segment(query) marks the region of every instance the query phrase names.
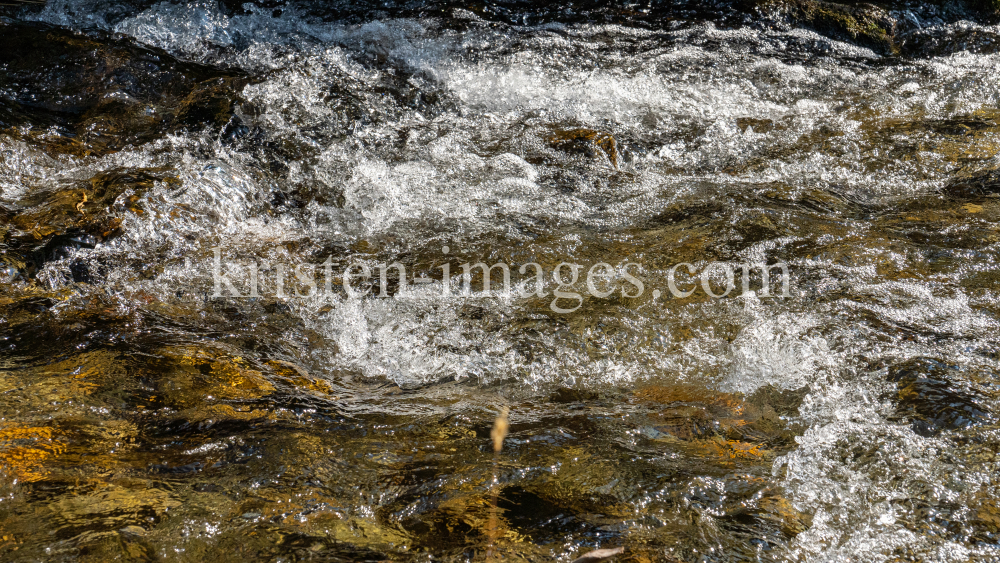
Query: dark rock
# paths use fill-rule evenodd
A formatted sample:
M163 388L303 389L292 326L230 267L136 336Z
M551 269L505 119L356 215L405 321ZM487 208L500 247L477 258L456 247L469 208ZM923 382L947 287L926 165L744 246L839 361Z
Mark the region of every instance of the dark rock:
M744 133L749 127L756 133L766 133L774 129L775 125L773 121L769 119L743 118L739 118L735 121L737 126Z
M75 260L70 266L71 277L75 283L92 283L93 279L90 270L90 268L86 262L82 260Z
M595 392L576 389L564 388L560 388L550 396L549 400L554 403L571 403L593 401L597 400L600 396Z
M988 421L990 417L979 405L976 398L970 392L957 388L951 379L956 371L955 368L937 360L928 358L917 358L889 368L888 380L897 384L897 391L894 398L897 406L896 413L900 418L910 420L914 432L922 436L933 436L944 430L956 430Z
M945 27L938 26L927 29L918 29L911 32L902 37L900 43L900 53L905 56L926 58L944 56L963 51L974 53L988 54L1000 51L1000 35L991 29L977 26L959 27Z
M1000 169L968 173L962 173L952 180L941 190L942 194L950 198L960 200L976 200L1000 195Z
M584 128L570 130L556 131L545 140L553 147L567 152L583 154L590 158L606 158L613 168L617 169L622 157L618 142L612 134Z
M178 60L164 51L140 46L131 41L96 32L84 35L53 26L35 23L4 23L0 19L0 126L13 136L24 135L20 130L24 125L39 131L54 127L68 144L47 143L57 151L102 154L155 139L170 131L227 124L239 97L238 93L249 79L241 73Z
M32 277L46 262L70 258L77 250L94 248L97 244L112 239L121 234L121 220L124 213L145 213L138 205L139 198L158 181L169 183L179 182L167 169L131 169L102 172L85 181L51 189L35 189L18 202L16 209L3 209L0 216L8 227L1 240L7 255L15 257L25 276ZM90 281L94 274L86 264L74 262L70 270L75 281Z
M808 386L797 389L781 389L770 384L766 384L757 389L746 399L748 403L755 406L759 409L770 409L779 416L796 416L803 401L809 390Z

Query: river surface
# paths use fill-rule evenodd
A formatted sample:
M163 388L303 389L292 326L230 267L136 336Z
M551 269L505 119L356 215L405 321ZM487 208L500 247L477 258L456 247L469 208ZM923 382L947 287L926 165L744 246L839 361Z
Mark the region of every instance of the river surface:
M625 547L617 561L1000 561L1000 261L1000 28L925 7L890 13L899 23L897 48L838 38L766 11L665 11L642 4L607 10L584 3L191 3L54 0L2 7L0 30L0 561L568 561L595 548ZM522 295L484 289L480 275L463 294L460 263L508 263ZM717 266L708 287L721 294L726 264L736 271L734 292L714 299L681 268L675 284L696 292L681 298L667 288L672 268ZM552 272L562 262L583 265L580 277L556 308ZM777 283L764 292L761 275L740 265L787 264L788 296ZM608 297L596 297L584 274L599 261L613 265ZM496 456L490 438L494 418L509 409L509 434ZM535 262L546 276L540 297L516 269ZM383 290L377 265L393 262L421 280L403 285L391 269ZM347 264L373 276L354 280L354 298L342 287ZM293 276L298 265L315 274L315 288ZM255 263L258 297L248 295Z

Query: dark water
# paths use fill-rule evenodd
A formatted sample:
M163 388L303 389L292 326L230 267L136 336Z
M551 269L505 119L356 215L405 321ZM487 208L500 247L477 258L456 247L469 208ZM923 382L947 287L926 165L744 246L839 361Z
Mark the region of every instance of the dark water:
M568 561L594 548L625 547L617 561L997 561L1000 556L1000 499L998 492L1000 325L1000 34L987 3L884 5L792 3L172 3L69 0L0 8L0 561ZM596 298L579 279L581 307L568 315L553 311L548 298L459 293L461 262L538 263L549 275L559 263L631 262L645 293ZM339 265L397 263L432 282L403 288L393 277L380 297L377 270L361 299L336 291L278 297L277 271L329 260ZM725 298L670 296L666 279L673 264L788 264L790 296L765 295L759 274ZM251 261L259 267L259 298L214 297L213 248L237 291L249 291ZM489 432L501 410L509 409L509 434L495 457ZM441 295L445 262L450 263L452 295Z

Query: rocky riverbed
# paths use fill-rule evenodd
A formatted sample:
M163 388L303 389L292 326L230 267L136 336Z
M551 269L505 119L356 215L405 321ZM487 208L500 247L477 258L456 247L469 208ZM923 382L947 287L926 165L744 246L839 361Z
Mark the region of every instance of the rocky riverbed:
M53 0L0 7L0 561L569 561L594 549L623 547L615 561L996 561L1000 556L998 484L1000 330L1000 19L996 2L834 3L808 0L717 2L194 2ZM472 274L463 292L463 264L510 264L513 294ZM509 433L495 454L490 430L506 408ZM583 265L575 281L551 278L563 263ZM601 262L614 270L601 286L585 275ZM545 274L537 287L523 276L529 263ZM380 264L405 270L380 278Z

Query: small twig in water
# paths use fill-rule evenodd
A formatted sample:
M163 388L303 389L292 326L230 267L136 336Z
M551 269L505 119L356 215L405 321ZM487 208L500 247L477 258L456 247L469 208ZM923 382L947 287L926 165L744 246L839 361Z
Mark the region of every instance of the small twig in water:
M508 419L508 410L505 406L500 414L495 420L494 425L491 431L491 437L493 441L494 451L497 455L501 451L504 439L507 435L509 426Z
M495 421L491 433L494 448L493 469L493 480L491 488L491 507L488 527L490 542L486 557L488 561L493 559L495 555L495 545L498 535L498 523L497 506L499 489L498 484L498 475L499 455L509 428L508 417L508 410L505 406Z
M618 548L602 549L598 549L587 553L571 562L573 563L596 563L613 557L624 552L624 547L616 547Z

